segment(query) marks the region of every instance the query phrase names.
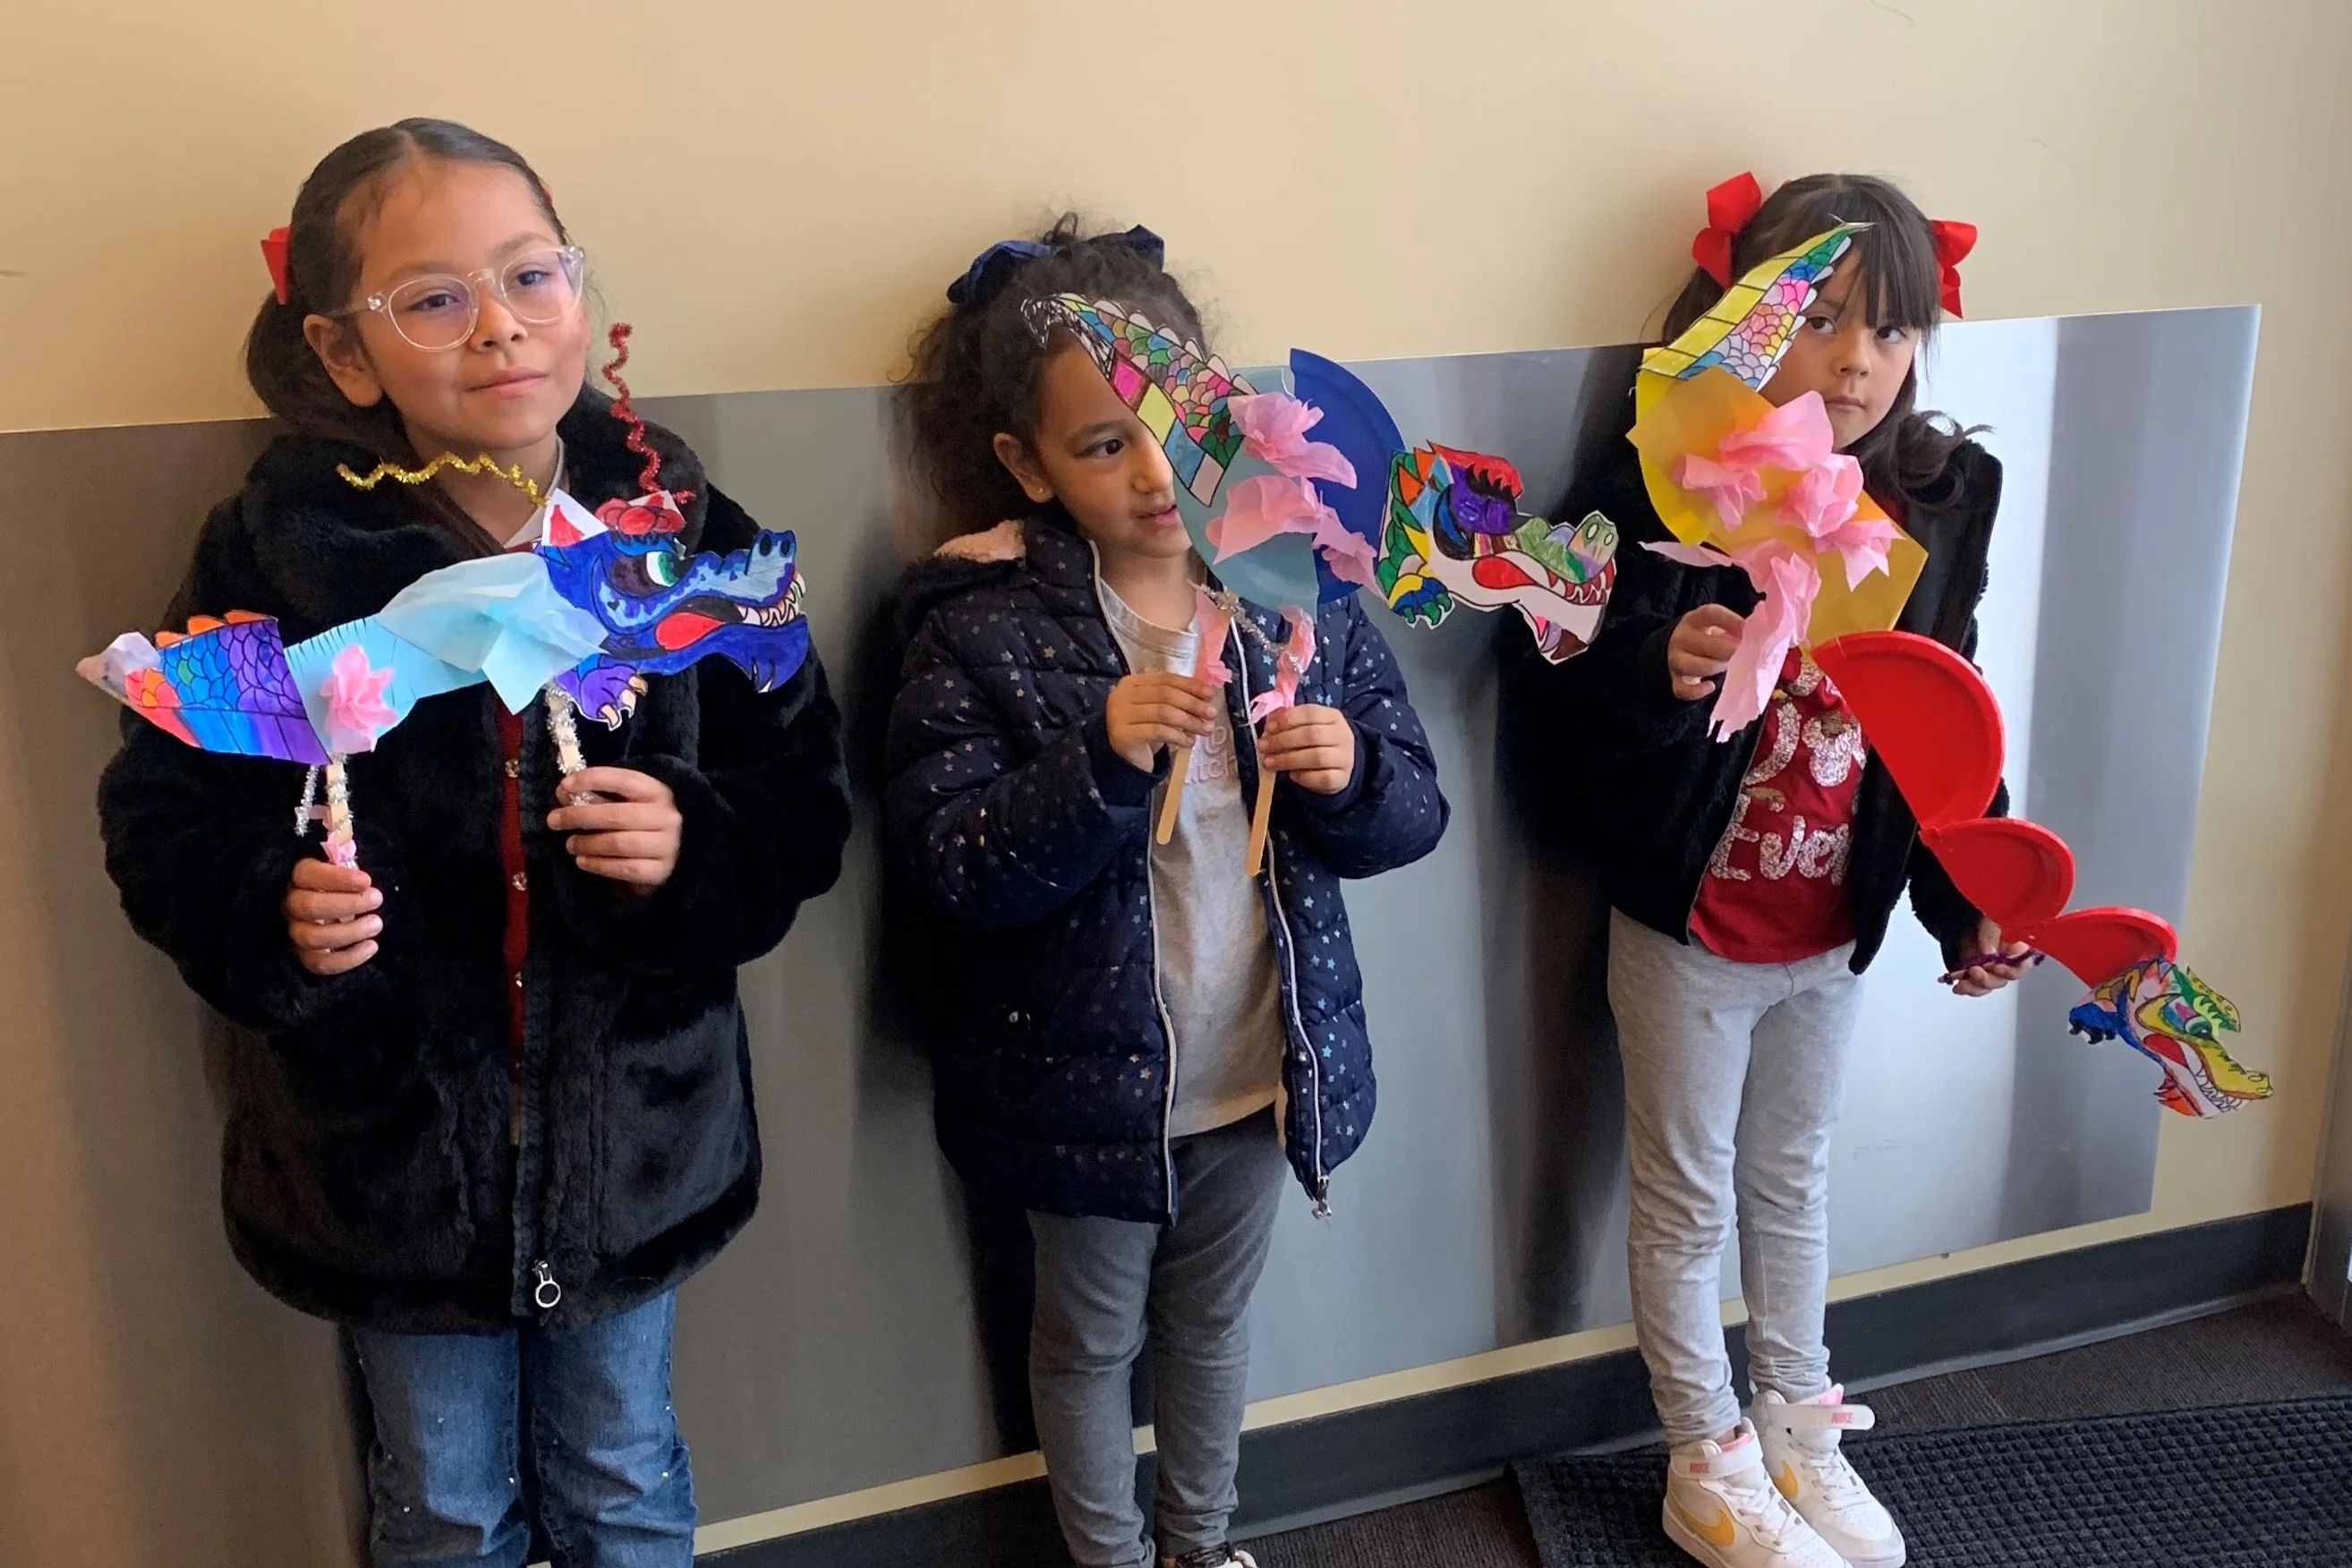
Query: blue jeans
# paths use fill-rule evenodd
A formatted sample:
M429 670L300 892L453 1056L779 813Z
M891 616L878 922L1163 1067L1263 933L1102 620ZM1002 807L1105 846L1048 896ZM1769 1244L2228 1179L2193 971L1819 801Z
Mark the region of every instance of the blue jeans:
M552 1331L532 1326L490 1335L352 1332L375 1430L368 1468L374 1568L436 1568L446 1563L524 1568L531 1538L522 1488L521 1444L526 1418L541 1492L541 1519L560 1568L689 1568L697 1515L687 1449L677 1431L670 1398L670 1352L676 1296L668 1292L637 1308L583 1328Z

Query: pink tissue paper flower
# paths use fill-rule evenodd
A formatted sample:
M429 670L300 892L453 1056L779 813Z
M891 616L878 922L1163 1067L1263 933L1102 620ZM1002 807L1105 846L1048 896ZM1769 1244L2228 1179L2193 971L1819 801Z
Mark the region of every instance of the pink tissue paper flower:
M363 647L352 643L337 654L320 692L325 700L325 738L328 752L337 754L371 751L383 731L394 724L397 715L383 698L394 675L392 669L373 670Z
M1823 403L1817 393L1808 392L1783 406L1769 410L1752 429L1736 429L1724 436L1713 458L1688 453L1678 459L1670 477L1678 487L1706 497L1712 503L1727 533L1738 531L1749 509L1761 500L1765 489L1760 469L1770 467L1800 474L1808 473L1833 456L1834 438Z
M1325 479L1353 488L1357 481L1352 465L1335 446L1308 440L1305 434L1324 417L1321 409L1285 393L1266 393L1232 398L1228 404L1244 435L1244 451L1261 459L1284 475L1297 479Z
M1335 576L1361 587L1376 586L1372 544L1347 528L1306 479L1262 475L1233 483L1224 510L1206 523L1205 533L1218 561L1230 559L1285 533L1305 533Z
M1224 510L1206 524L1206 534L1219 559L1238 555L1285 532L1313 532L1320 512L1327 510L1310 485L1303 479L1270 475L1261 475L1233 483Z

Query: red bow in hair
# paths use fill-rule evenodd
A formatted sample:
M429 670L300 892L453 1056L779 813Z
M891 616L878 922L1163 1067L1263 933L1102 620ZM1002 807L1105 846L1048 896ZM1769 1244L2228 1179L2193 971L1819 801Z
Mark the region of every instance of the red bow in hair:
M1940 275L1940 302L1944 310L1956 318L1962 314L1958 264L1969 255L1978 238L1979 230L1975 225L1958 221L1931 220L1930 228Z
M276 300L281 305L290 304L290 289L289 275L289 249L290 228L281 226L270 231L259 243L273 282Z
M1732 258L1737 234L1754 217L1763 202L1763 195L1753 173L1743 173L1709 189L1706 194L1707 225L1695 236L1690 251L1696 263L1719 284L1728 289L1733 279Z

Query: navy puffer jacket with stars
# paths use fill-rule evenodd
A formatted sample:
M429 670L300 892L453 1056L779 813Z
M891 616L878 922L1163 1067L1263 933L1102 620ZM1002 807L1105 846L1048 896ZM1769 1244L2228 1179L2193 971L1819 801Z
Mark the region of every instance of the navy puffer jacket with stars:
M1167 1132L1170 1036L1156 988L1150 852L1150 796L1168 763L1145 773L1110 751L1103 715L1110 688L1129 672L1101 612L1092 552L1056 507L1004 534L999 560L936 556L910 571L898 605L908 649L887 735L886 829L896 868L930 906L921 984L929 996L939 1138L958 1170L995 1196L1045 1212L1160 1223L1173 1214ZM1328 797L1279 783L1260 890L1280 976L1286 1036L1284 1136L1294 1172L1319 1205L1333 1170L1361 1144L1376 1101L1361 985L1339 882L1408 865L1436 847L1449 816L1428 745L1389 647L1353 597L1320 608L1317 654L1300 680L1297 700L1339 710L1356 731L1358 760L1348 788ZM1237 633L1224 656L1234 673L1227 689L1245 798L1255 798L1256 764L1244 716L1249 696L1271 685L1274 665L1264 641ZM1267 641L1280 642L1279 616L1251 609Z

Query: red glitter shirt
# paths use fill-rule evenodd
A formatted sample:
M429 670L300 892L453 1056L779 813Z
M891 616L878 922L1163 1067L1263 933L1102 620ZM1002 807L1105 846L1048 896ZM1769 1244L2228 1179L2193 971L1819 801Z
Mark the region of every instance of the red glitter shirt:
M1862 731L1829 679L1802 649L1791 649L1762 722L1763 730L1727 826L1703 875L1690 922L1692 938L1720 957L1741 963L1790 963L1825 953L1854 939L1854 928L1845 884L1855 799L1866 756Z

